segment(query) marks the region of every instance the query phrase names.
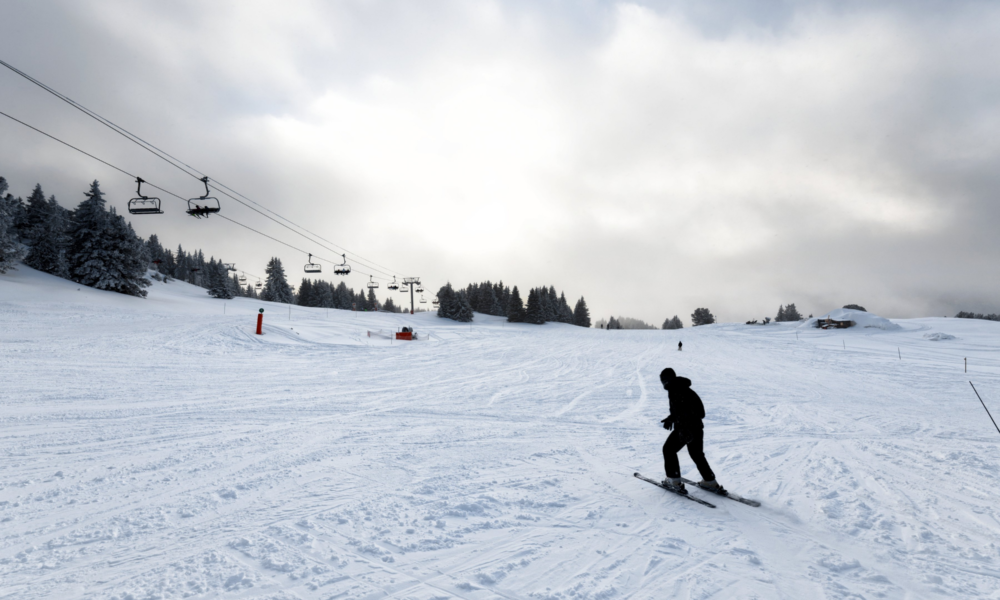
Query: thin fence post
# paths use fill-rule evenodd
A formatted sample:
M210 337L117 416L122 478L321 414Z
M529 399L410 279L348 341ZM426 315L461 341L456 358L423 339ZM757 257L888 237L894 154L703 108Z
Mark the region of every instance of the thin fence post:
M973 389L983 406L994 425L999 434L1000 432L1000 426L998 426L996 422L993 418L981 397L970 380L970 385Z
M899 347L897 347L898 357L899 355L899 360L901 360L901 352Z

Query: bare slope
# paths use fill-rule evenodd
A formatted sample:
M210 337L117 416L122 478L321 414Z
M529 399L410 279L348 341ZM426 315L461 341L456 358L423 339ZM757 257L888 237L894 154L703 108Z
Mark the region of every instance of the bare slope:
M965 381L974 378L995 413L1000 413L1000 323L946 319L895 321L902 330L813 331L790 326L713 326L677 331L597 331L559 325L513 326L478 314L472 326L442 321L432 315L396 316L294 308L244 300L223 303L184 283L156 284L145 301L91 290L23 268L0 280L0 598L523 598L1000 598L1000 511L997 491L999 438ZM691 378L707 404L707 453L724 485L765 503L756 509L708 496L719 508L697 506L630 477L634 470L660 477L665 399L656 375L666 365ZM407 324L433 336L430 342L391 343L364 333ZM255 313L265 305L266 336L252 335ZM951 334L956 339L929 341L931 333ZM687 456L681 457L687 475L697 476Z

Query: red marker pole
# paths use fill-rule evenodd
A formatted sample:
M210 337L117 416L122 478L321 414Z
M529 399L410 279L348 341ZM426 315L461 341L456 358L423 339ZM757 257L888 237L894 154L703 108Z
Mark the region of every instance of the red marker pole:
M264 309L260 308L257 320L257 324L256 335L262 335L262 325Z

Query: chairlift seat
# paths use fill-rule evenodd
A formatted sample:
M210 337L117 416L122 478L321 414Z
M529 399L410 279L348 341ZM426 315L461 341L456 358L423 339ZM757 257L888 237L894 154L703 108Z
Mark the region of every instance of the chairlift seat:
M350 265L334 265L334 273L338 275L346 275L350 274L351 270Z
M128 204L128 210L130 214L142 215L145 214L164 214L160 207L160 199L153 197L147 197L146 196L131 199Z
M196 198L188 200L188 207L187 214L198 218L207 217L211 214L219 213L221 209L217 198L208 197L206 198Z
M321 273L322 269L320 264L311 263L304 265L304 271L307 273Z

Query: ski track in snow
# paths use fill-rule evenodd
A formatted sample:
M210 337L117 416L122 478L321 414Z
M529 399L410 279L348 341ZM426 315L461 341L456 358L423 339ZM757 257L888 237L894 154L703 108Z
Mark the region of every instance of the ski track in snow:
M902 330L797 331L791 326L722 325L672 331L595 331L560 325L514 325L478 314L472 327L422 315L378 315L293 307L242 299L221 302L184 283L154 284L146 301L91 290L23 268L0 278L0 599L73 598L445 599L778 598L1000 598L1000 440L967 383L972 378L995 414L1000 412L1000 323L948 319L899 320ZM706 453L724 486L764 504L757 509L692 490L718 506L715 510L675 497L632 477L634 471L661 478L666 398L657 377L665 365L692 379L706 406ZM409 343L367 337L366 330L390 330L412 323L425 340ZM252 335L256 309L265 306L265 336ZM684 474L697 479L697 471L682 451ZM927 340L928 331L955 335L955 340Z

